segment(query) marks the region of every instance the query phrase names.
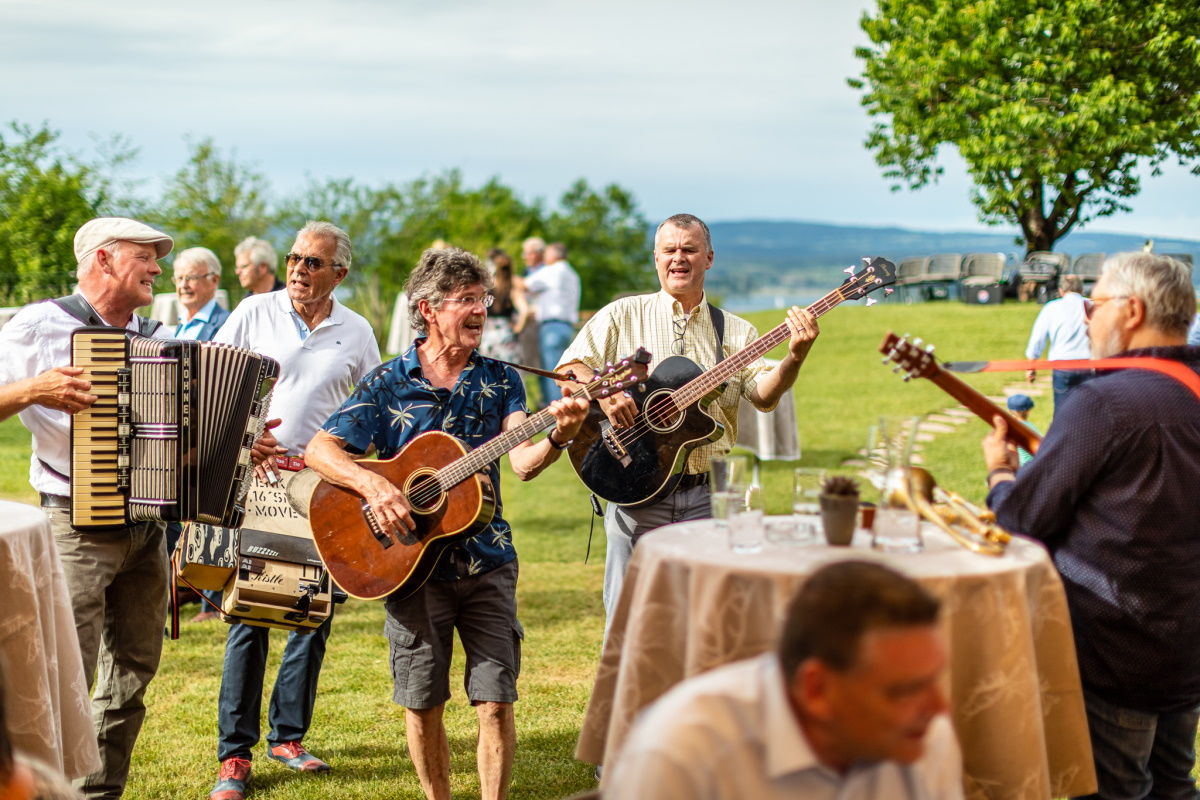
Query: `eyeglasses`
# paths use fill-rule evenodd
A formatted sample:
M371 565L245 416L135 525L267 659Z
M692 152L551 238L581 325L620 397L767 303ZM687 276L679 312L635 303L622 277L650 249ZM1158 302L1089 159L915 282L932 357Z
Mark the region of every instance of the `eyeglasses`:
M464 306L473 307L477 304L481 304L484 308L488 308L492 306L495 299L492 294L485 294L479 297L473 296L469 296L461 298L443 298L441 303L456 303Z
M684 351L684 337L690 317L674 318L672 322L675 338L672 344L672 352L676 355L683 355Z
M290 251L285 257L285 262L288 267L294 267L303 262L307 270L312 271L319 271L327 265L320 258L309 256L304 256ZM340 267L343 265L334 263L329 266Z
M1112 300L1119 300L1128 299L1132 296L1126 295L1115 295L1109 297L1097 299L1088 298L1084 298L1084 308L1085 318L1091 319L1100 305Z
M182 276L178 275L174 276L174 282L178 284L182 284L199 282L208 278L216 276L216 273L210 273L212 272L199 275L190 275Z

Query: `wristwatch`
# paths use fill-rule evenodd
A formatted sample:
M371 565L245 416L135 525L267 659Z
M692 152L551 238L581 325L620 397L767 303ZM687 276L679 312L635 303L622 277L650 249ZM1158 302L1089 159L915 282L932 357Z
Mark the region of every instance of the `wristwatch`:
M555 429L551 429L546 438L553 448L560 450L564 450L572 444L574 440L572 439L560 444L554 439L553 434Z

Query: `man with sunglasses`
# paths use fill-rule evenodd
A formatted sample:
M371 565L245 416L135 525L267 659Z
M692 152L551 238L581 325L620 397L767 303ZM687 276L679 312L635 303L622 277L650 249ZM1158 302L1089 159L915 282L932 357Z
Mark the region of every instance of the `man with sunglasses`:
M333 291L346 278L352 257L349 235L329 222L308 222L300 231L286 258L286 290L249 296L236 307L214 340L248 348L278 360L281 369L268 416L281 421L274 429L279 451L303 456L306 443L364 375L380 363L379 349L370 325L363 317L339 303ZM252 749L260 737L259 720L269 637L268 629L237 623L229 626L218 709L218 755L221 765L218 781L210 795L211 800L243 800L251 769ZM289 633L269 706L268 756L295 770L310 773L329 771L329 765L307 752L301 743L311 723L319 675L333 616L310 634Z
M558 370L586 376L641 346L651 351L656 363L671 355L684 355L705 369L742 350L759 336L747 321L709 305L705 292L705 278L715 259L708 225L692 214L677 214L661 223L655 235L653 259L662 291L620 299L599 310L586 324L562 356ZM725 428L720 440L691 450L682 479L673 493L650 505L632 509L609 503L605 516L607 547L603 597L607 621L611 621L633 546L643 534L668 523L711 517L707 469L713 455L728 453L737 437L737 407L744 398L761 411L770 411L797 378L801 365L819 332L815 316L794 306L786 316L792 333L787 352L778 366L770 368L761 360L740 370L728 381L708 411ZM633 425L638 410L632 399L620 394L598 402L610 421L619 429ZM722 323L719 349L717 324Z
M1183 382L1200 370L1200 348L1184 344L1196 306L1189 268L1168 257L1145 253L1123 253L1109 259L1086 307L1092 359L1126 357L1154 359L1159 367L1179 370L1180 378L1143 368L1100 370L1097 377L1071 391L1034 458L1016 473L1016 452L1004 442L1005 424L1001 417L983 444L990 488L988 503L1005 529L1044 541L1064 581L1076 645L1100 798L1200 798L1191 777L1200 701L1200 546L1196 522L1200 514L1200 398Z
M1026 359L1037 360L1048 346L1047 359L1053 360L1087 359L1090 351L1085 314L1085 299L1082 294L1082 279L1076 275L1064 275L1059 282L1059 298L1049 302L1040 311L1035 321L1025 352ZM1061 406L1070 390L1094 376L1094 372L1083 370L1053 370L1052 381L1055 411ZM1035 370L1028 370L1026 375L1028 382L1033 383L1037 374Z

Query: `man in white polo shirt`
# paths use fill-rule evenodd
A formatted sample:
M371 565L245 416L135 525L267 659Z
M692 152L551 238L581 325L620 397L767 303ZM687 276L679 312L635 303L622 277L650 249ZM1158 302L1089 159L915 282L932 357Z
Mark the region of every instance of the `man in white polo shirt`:
M538 324L541 364L544 369L553 370L575 335L575 326L578 322L581 287L579 276L567 260L565 244L555 243L545 247L545 264L525 277L526 292L532 299ZM542 396L541 405L545 406L563 395L552 379L542 377L538 379Z
M287 277L285 290L249 296L237 306L214 340L245 347L278 360L281 374L274 392L269 416L283 421L274 429L280 451L303 455L304 447L333 411L339 407L362 377L381 362L378 346L369 322L337 301L332 292L347 275L352 256L348 234L328 222L307 222L286 257ZM252 748L260 738L259 720L269 637L269 629L234 623L228 632L218 710L218 755L221 765L218 781L210 795L211 800L244 800L251 769ZM311 722L318 679L333 616L311 634L290 633L272 693L269 709L268 755L299 772L325 772L330 766L306 751L301 743Z

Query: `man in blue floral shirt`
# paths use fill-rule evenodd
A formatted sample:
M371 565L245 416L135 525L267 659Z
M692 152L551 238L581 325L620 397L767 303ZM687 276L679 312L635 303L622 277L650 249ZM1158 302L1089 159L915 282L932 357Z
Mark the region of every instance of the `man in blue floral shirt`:
M477 353L493 283L490 274L475 256L455 248L426 250L406 285L410 314L419 337L405 353L370 372L307 446L306 461L327 480L362 495L382 524L403 535L415 529L410 507L401 491L383 477L356 464L353 455L374 450L381 459L390 458L417 435L434 430L450 433L472 449L521 424L527 417L524 388L519 374L512 368ZM442 717L448 697L453 630L457 628L466 654L466 689L480 722L477 762L483 799L506 797L515 745L514 706L522 633L516 614L517 560L500 498L498 465L492 461L487 471L496 493L496 514L487 529L447 549L431 578L419 591L402 599L388 597L385 630L390 643L395 702L406 707L407 741L424 793L430 800L449 800L449 748ZM587 417L587 402L563 397L549 406L557 425L539 442L524 441L509 452L509 461L521 480L530 480L556 459Z

